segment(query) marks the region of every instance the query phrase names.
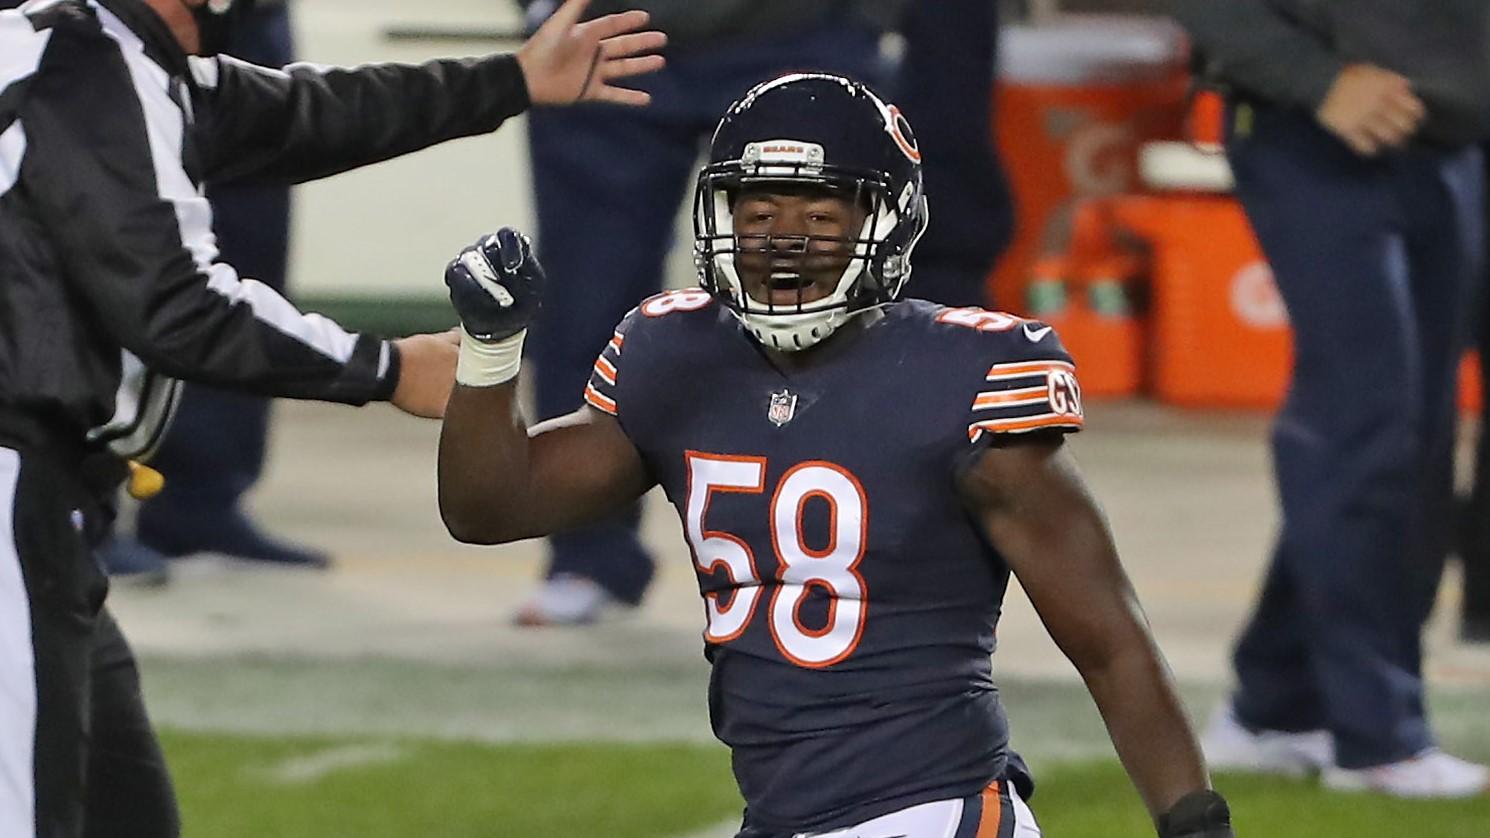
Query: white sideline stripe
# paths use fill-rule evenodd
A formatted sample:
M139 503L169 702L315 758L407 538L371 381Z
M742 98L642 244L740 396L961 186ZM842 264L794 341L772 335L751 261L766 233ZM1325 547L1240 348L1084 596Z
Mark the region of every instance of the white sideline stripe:
M392 744L381 743L377 744L359 744L335 746L305 755L287 759L269 768L267 772L267 780L284 785L299 785L314 782L336 772L400 761L408 754L405 750Z
M740 817L733 817L709 827L684 834L674 836L670 838L734 838L738 831L740 823Z
M15 541L14 524L15 497L21 460L16 451L0 447L0 837L35 835L34 747L37 712L35 666L28 600Z

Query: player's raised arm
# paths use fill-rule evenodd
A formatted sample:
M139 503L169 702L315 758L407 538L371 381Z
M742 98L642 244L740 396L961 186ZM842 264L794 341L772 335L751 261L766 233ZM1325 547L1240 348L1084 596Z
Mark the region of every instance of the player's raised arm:
M456 384L446 411L440 440L438 476L440 511L448 530L458 540L474 543L498 543L543 535L589 521L635 500L653 484L640 456L613 416L588 407L529 429L518 407L517 380L526 328L540 307L544 275L526 236L507 227L464 250L447 268L445 278L462 324L462 345Z
M1041 435L987 448L960 477L962 494L1030 598L1051 636L1080 672L1105 721L1118 755L1155 819L1162 838L1228 838L1232 835L1225 801L1211 791L1203 757L1132 588L1120 564L1108 526L1060 439Z

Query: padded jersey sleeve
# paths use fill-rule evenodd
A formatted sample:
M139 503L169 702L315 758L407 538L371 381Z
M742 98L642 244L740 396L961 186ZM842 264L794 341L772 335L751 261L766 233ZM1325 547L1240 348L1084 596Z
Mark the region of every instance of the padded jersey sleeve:
M634 341L640 334L644 348L649 340L656 340L658 332L654 330L643 335L648 323L670 315L701 311L713 305L713 299L709 293L696 287L666 291L648 298L625 316L598 357L583 394L585 402L594 408L625 421L623 413L626 395L622 391L621 381L624 374L623 364L628 336ZM634 382L625 389L635 392L639 385ZM633 375L637 373L637 363L632 361ZM656 362L654 355L648 363Z
M970 444L985 443L1002 437L1039 431L1076 432L1084 426L1084 416L1075 364L1052 327L1040 322L977 309L948 309L937 318L940 322L966 326L980 332L972 360L973 368L968 372L966 430Z
M629 330L636 313L634 309L615 329L612 336L598 356L583 394L584 401L597 410L619 418L620 412L618 385L625 339L625 332Z

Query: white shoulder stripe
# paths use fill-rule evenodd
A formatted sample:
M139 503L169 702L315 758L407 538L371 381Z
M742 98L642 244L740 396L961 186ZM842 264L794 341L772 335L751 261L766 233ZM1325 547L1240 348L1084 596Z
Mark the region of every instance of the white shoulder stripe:
M26 147L26 140L21 123L17 122L0 134L0 196L6 195L13 188L18 179Z
M184 140L186 116L169 95L169 77L143 53L143 46L133 34L119 34L111 24L105 30L119 41L146 116L148 137L160 196L174 208L183 245L188 249L198 270L209 277L208 288L232 301L249 305L256 318L341 363L350 360L357 338L326 317L302 314L281 295L259 282L240 279L233 267L218 261L220 254L215 237L211 207L202 189L191 180L182 164L180 154ZM100 18L124 26L105 9L100 9Z
M193 78L199 87L206 89L216 89L220 80L220 69L217 59L193 56L188 58L188 65Z
M215 58L214 87L222 65L230 65L239 70L283 79L288 77L288 68L301 68L314 69L321 72L335 68L299 62L288 65L285 69L264 66L226 55L222 55Z
M26 16L14 11L0 12L0 93L35 74L51 37L51 30L36 31ZM24 133L18 120L0 135L0 196L8 193L17 183L26 146Z
M50 29L37 31L26 16L16 11L2 11L0 15L0 90L35 73L52 33Z

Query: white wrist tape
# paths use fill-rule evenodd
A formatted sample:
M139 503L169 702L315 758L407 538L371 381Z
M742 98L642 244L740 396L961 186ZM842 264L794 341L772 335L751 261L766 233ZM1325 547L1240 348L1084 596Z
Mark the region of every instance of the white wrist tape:
M455 380L462 385L472 387L489 387L504 383L516 377L520 367L526 330L496 342L483 341L472 336L462 326L462 335Z

